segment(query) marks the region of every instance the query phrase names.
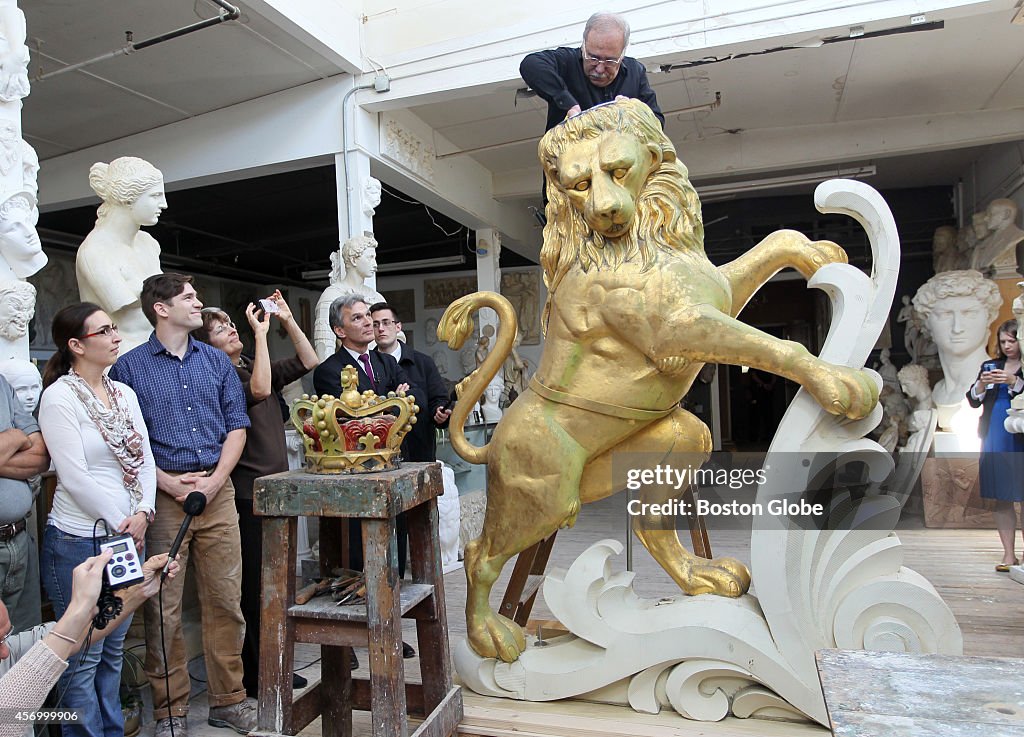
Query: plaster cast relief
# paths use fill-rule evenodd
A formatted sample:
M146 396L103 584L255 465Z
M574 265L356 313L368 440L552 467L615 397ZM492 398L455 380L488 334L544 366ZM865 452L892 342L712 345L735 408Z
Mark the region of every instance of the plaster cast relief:
M383 155L423 178L431 181L434 175L433 164L435 157L435 151L433 147L402 127L395 119L387 119L384 126L384 137L382 149Z
M540 343L541 334L539 317L540 313L540 302L539 271L535 270L527 271L506 271L501 275L500 286L501 294L511 302L517 315L519 333L522 337L521 342L525 345L536 345Z
M355 294L363 298L368 306L385 300L381 294L365 284L365 280L376 273L376 254L377 242L371 236L356 236L346 240L340 252L334 252L331 256L331 283L317 301L314 328L315 347L319 356L322 361L336 351L336 336L330 327L329 316L331 303L339 297Z
M928 280L918 291L913 300L915 310L937 346L943 377L932 390L932 400L940 408L961 404L969 387L974 382L980 364L989 358L985 349L989 336L988 326L996 319L1001 303L1001 298L996 284L974 270L960 270L941 273ZM945 429L951 427L940 411L939 425Z
M1017 267L1016 245L1024 240L1024 231L1017 227L1018 205L1011 199L997 199L992 201L984 211L984 221L987 232L979 241L973 251L971 264L972 268L980 270L992 268L998 273L1013 272Z
M11 280L0 283L0 337L9 340L15 340L27 334L28 326L34 314L36 290L30 283L18 280Z
M140 298L143 281L148 277L161 272L159 244L151 235L141 230L142 226L155 225L166 206L162 173L148 162L136 157L121 157L109 163L96 163L90 168L89 183L93 191L104 201L98 210L96 224L79 248L76 260L76 272L81 298L101 306L119 327L122 342L120 347L121 355L147 341L153 328L142 312Z
M34 200L38 200L38 174L40 166L37 153L33 147L22 139L19 139L18 145L20 150L23 175L23 190L29 193L33 196ZM36 222L38 219L38 211L37 210L35 216Z
M371 218L375 213L375 208L380 204L381 200L382 187L380 181L371 176L364 180L361 190L361 202L363 214Z
M26 23L24 13L14 4L0 7L0 99L4 102L14 102L27 96L30 92L30 84L28 74L29 50L25 43L26 35Z
M0 121L0 175L6 176L21 158L21 148L22 140L17 126L12 121Z
M38 405L39 398L42 390L42 378L36 366L30 360L18 358L13 358L0 361L0 373L10 384L19 402L24 410L29 413L33 413Z

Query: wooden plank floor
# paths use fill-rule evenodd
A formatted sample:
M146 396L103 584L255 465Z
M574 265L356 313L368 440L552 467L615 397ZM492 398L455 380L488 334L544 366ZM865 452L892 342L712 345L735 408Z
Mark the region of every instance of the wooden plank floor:
M957 530L925 529L918 518L903 521L897 533L904 545L906 565L928 578L953 610L962 628L966 655L1024 658L1024 587L993 571L1002 551L995 530ZM466 715L458 734L500 737L610 737L614 736L677 737L684 735L704 735L711 737L828 735L829 731L817 725L732 719L716 723L692 722L668 710L658 715L639 715L626 708L573 701L530 703L483 697L466 692ZM620 497L585 506L575 528L560 532L550 561L553 567L566 567L591 544L603 538L625 539L625 500ZM633 545L637 593L646 597L670 596L677 592L676 586L637 542ZM464 604L466 592L464 572L458 569L445 577L449 632L452 643L465 636ZM715 556L732 555L749 561L749 532L735 530L711 531ZM490 603L497 607L512 567L509 563L495 587ZM353 731L357 737L370 735L368 714L357 713ZM298 646L297 662L312 662L318 656L311 646ZM540 596L532 616L543 619L551 616ZM418 681L418 661L409 661L409 681ZM303 735L320 735L319 719L304 730ZM319 667L316 663L303 672L312 680L319 677ZM625 553L612 563L614 569L625 569ZM414 643L414 628L406 626L406 640ZM203 724L196 735L206 734ZM365 665L365 650L359 655ZM209 730L210 736L222 730Z

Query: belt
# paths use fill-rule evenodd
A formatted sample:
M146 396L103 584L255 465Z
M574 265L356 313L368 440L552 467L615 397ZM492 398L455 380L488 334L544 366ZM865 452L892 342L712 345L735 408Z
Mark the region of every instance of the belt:
M603 415L625 419L651 421L659 419L669 414L678 407L677 403L665 409L654 410L625 407L571 394L550 388L542 383L535 374L530 380L529 388L542 397L554 402L571 406Z
M5 542L11 540L26 529L26 521L24 519L11 523L0 526L0 541Z
M180 470L166 471L170 474L180 475L188 473L205 473L209 474L213 472L216 468L218 464L215 464L210 466L196 469Z

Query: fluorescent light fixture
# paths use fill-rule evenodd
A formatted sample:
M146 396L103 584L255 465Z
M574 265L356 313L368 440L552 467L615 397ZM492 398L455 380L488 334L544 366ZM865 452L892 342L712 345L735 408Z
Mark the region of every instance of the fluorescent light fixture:
M827 180L839 178L862 179L876 174L876 165L842 168L760 179L707 185L694 184L702 201L707 201L725 196L806 184L817 184Z
M423 268L429 268L438 266L459 265L465 264L465 255L458 255L412 260L393 263L378 264L377 273L385 273Z
M330 269L321 269L319 270L310 270L301 272L301 279L308 281L318 281L329 278L330 273Z

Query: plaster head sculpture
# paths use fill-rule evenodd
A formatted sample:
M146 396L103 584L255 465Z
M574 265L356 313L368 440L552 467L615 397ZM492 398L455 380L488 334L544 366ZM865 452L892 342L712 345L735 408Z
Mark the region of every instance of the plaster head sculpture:
M162 173L148 162L140 158L127 156L113 160L110 164L99 162L90 167L89 185L103 201L97 212L99 222L119 211L125 211L138 227L156 225L160 215L167 205L163 190L164 184Z
M902 391L913 403L913 410L924 409L930 406L931 394L928 372L925 367L915 364L909 364L898 370L898 378Z
M994 233L1005 228L1014 223L1019 209L1017 205L1012 199L1000 198L990 202L984 213L984 220L988 230Z
M979 236L979 241L972 255L972 266L981 269L992 267L997 277L1007 276L1018 267L1016 247L1024 238L1024 231L1017 227L1016 222L1019 207L1012 199L1000 198L990 202L984 211L975 214L976 229L979 217L986 231L983 237Z
M956 269L957 253L957 229L952 226L941 226L934 231L932 247L933 253L933 268L936 273Z
M986 211L977 212L972 215L971 231L976 242L982 240L991 232L988 223L988 217Z
M16 280L0 283L0 337L12 340L17 339L27 334L28 326L34 314L36 290L30 283Z
M0 255L13 276L22 278L33 275L46 265L47 257L43 252L41 242L35 227L38 216L34 196L26 192L19 192L8 198L0 207Z
M377 269L376 258L376 251L378 244L375 239L369 236L363 235L353 237L346 240L342 248L342 255L346 269L346 281L351 281L350 274L357 274L360 282L374 275Z
M361 203L363 213L368 217L372 217L375 213L375 209L381 202L382 187L380 181L371 176L364 180L361 192Z
M42 378L36 366L30 360L14 358L0 361L0 374L7 380L24 410L29 413L33 413L38 405L39 398L42 390Z
M499 404L504 388L504 382L499 374L491 380L486 387L481 402L481 408L484 422L496 422L502 418L502 411Z
M37 202L38 197L38 183L39 161L38 156L34 148L21 138L19 145L21 155L23 182L22 186L23 190L31 194ZM36 213L36 220L38 220L38 210Z
M936 346L944 375L931 392L936 406L960 405L982 362L988 358L985 348L989 339L988 327L995 320L1002 302L997 285L977 271L969 270L942 272L928 280L918 291L913 300L916 311Z
M81 299L99 305L119 326L122 341L120 350L124 353L148 340L152 327L142 312L140 298L143 282L147 277L161 273L159 243L140 227L155 225L167 205L162 173L156 168L141 158L126 156L107 163L99 162L90 167L89 185L103 201L97 212L97 223L79 248L76 258L76 271Z

